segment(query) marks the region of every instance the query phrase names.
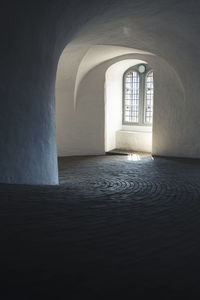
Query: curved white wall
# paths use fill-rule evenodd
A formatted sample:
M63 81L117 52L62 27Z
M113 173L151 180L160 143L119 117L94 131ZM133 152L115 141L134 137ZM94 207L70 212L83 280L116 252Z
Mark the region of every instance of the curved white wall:
M133 59L127 59L118 62L114 64L106 70L105 81L105 151L109 151L116 148L121 149L141 151L145 151L150 152L152 143L152 135L149 131L145 136L142 132L135 134L132 132L139 129L132 126L125 126L129 128L127 129L123 128L122 122L122 106L123 84L123 76L125 71L131 67L140 63L146 63L145 61ZM119 132L123 129L124 132ZM129 134L126 132L125 131L129 131Z
M123 2L116 4L112 10L105 10L103 14L89 21L77 34L69 45L80 50L78 57L75 51L66 50L70 55L61 56L58 68L56 88L57 132L58 155L75 155L102 154L113 146L105 147L105 131L104 82L106 70L112 65L126 59L137 59L145 61L153 67L155 88L154 95L154 109L152 153L158 155L193 157L200 157L200 142L197 138L200 120L198 116L199 104L196 96L199 90L199 69L195 67L200 55L197 26L198 20L197 16L190 18L189 10L196 11L191 3L184 2L184 10L180 1L172 1L177 10L172 10L166 2L158 2L154 5L146 1L129 2L128 6ZM64 68L70 74L74 74L73 78L67 76L63 79L62 75ZM59 81L66 82L66 87L59 85ZM110 92L110 87L107 88L106 98ZM120 126L116 120L115 128ZM113 143L112 138L106 139ZM80 49L83 44L83 50Z
M77 94L76 109L74 107L74 97L65 99L65 92L60 93L59 89L57 89L57 116L61 111L63 114L63 127L59 126L60 120L57 120L57 131L59 137L59 131L63 133L63 143L58 143L59 155L78 155L101 154L110 149L115 145L114 131L121 128L121 111L120 107L121 95L121 84L118 85L124 71L131 65L139 61L143 61L149 63L152 67L154 71L154 83L155 87L154 100L153 142L152 150L153 154L162 155L166 155L185 156L183 145L185 137L180 130L179 133L175 127L184 122L184 115L186 112L184 109L185 96L183 87L179 77L172 67L162 59L151 54L136 54L118 56L112 59L104 61L85 74L84 78L81 80ZM115 100L110 97L114 89L118 100L118 107L116 110L114 119L106 118L105 109L113 112L112 108ZM105 86L106 88L106 99L110 98L105 107L104 99ZM105 74L112 79L109 84L109 79L105 85ZM148 142L143 150L150 151ZM118 70L121 75L117 76L112 75ZM67 100L71 103L68 107ZM107 134L105 145L105 133ZM144 138L150 141L149 137ZM138 148L134 150L142 150ZM63 112L68 111L68 114Z
M88 73L97 66L103 62L107 61L114 58L118 58L122 56L122 55L135 54L149 54L150 56L150 53L141 50L125 47L116 46L108 45L96 45L94 46L90 46L88 50L83 57L83 58L78 68L77 73L75 85L74 96L75 105L76 105L77 97L77 93L81 82L86 75Z
M105 154L105 109L104 104L105 74L107 69L115 62L121 60L123 56L127 53L131 55L142 54L147 52L134 49L104 45L94 46L89 50L83 52L83 57L81 60L81 49L80 45L77 46L69 44L62 54L59 61L57 73L56 88L56 119L57 147L59 156L78 155L90 155ZM124 71L131 65L131 61L125 60L124 63L119 63L118 72L116 76L118 83ZM121 83L117 88L121 89ZM110 89L107 87L107 95ZM108 136L110 131L107 127ZM119 116L120 111L116 110ZM118 101L118 106L122 105ZM110 122L108 127L112 126ZM119 99L121 100L121 94ZM110 101L106 103L112 103Z
M59 155L104 153L104 113L103 96L105 72L114 63L125 58L143 59L153 66L156 81L153 138L153 152L157 154L196 157L200 157L200 141L198 137L200 125L199 110L200 71L198 64L200 57L200 16L200 1L174 0L110 0L38 1L18 1L10 0L1 5L1 40L0 97L1 101L0 132L0 182L40 184L54 184L58 182L54 105L54 92L57 62L64 47L65 57L61 56L63 66L59 64L56 90L57 112L57 142ZM99 46L113 45L107 51L104 46L102 57L88 69L86 65L92 57L97 59L100 50ZM155 57L142 53L133 53L131 49L139 49L148 53L154 53ZM74 104L74 89L77 95L77 102ZM77 104L77 112L73 111L75 104ZM120 50L114 46L127 49Z

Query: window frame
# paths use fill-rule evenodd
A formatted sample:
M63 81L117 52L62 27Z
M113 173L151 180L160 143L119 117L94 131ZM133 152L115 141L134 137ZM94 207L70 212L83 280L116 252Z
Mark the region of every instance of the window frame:
M140 63L126 70L123 75L122 97L122 125L137 126L145 126L152 127L153 121L153 111L152 114L152 123L145 122L145 117L146 89L146 81L147 77L150 72L153 72L153 70L148 64L144 63ZM138 118L138 122L131 122L125 121L125 99L126 93L125 89L126 85L126 77L129 72L137 72L139 76L139 107ZM144 73L139 73L138 69L140 65L145 65L146 69Z
M150 123L145 121L146 117L145 119L146 115L147 99L147 79L150 73L152 73L152 78L153 76L153 70L151 69L147 71L146 72L145 76L144 91L144 110L143 108L144 122L145 126L152 126L153 120L153 108L154 104L153 106L154 102L154 78L153 81L153 93L152 108L152 122Z

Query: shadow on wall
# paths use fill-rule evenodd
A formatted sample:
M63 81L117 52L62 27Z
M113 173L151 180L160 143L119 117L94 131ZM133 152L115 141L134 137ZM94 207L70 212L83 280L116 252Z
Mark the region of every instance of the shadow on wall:
M181 146L183 138L181 135L174 134L174 127L182 132L180 123L177 122L177 116L180 121L184 113L184 92L179 78L173 68L164 60L150 53L139 50L114 46L96 46L87 51L80 63L74 66L75 57L69 59L67 50L64 51L58 66L56 86L56 116L57 138L58 156L79 155L100 155L115 147L116 140L114 131L120 129L121 123L121 91L122 85L117 84L121 79L123 72L130 66L141 62L150 64L154 71L154 82L155 86L154 99L153 143L152 148L152 153L159 155L181 155L182 150ZM112 90L115 95L109 102L104 100L108 97L110 89L109 81L105 82L105 78L109 78L109 73L113 80ZM151 151L148 144L151 144L151 133L147 132L144 139L147 141L147 151ZM110 110L112 117L108 116ZM125 54L122 56L123 48ZM76 56L76 50L73 55Z
M115 63L107 69L105 76L105 151L107 152L114 149L129 150L135 151L152 152L152 126L145 126L123 125L122 120L123 108L123 76L126 70L139 64L146 64L145 60L133 59L126 59Z
M200 157L200 140L196 138L199 133L199 103L197 95L199 94L199 69L197 65L200 56L199 13L200 6L197 1L175 0L164 1L156 0L152 2L148 0L138 1L127 0L113 1L106 0L68 1L17 1L12 0L1 7L2 37L1 58L1 87L2 111L0 121L1 132L0 181L9 183L54 184L58 182L54 100L55 76L58 61L63 48L67 45L60 58L56 87L57 104L57 142L59 155L99 154L105 151L104 111L103 96L105 72L114 63L125 58L146 60L154 68L156 85L153 134L153 153L161 155ZM149 54L133 52L134 48L153 53L155 57ZM6 32L3 26L7 23ZM7 22L8 18L14 22ZM90 84L88 90L86 83Z

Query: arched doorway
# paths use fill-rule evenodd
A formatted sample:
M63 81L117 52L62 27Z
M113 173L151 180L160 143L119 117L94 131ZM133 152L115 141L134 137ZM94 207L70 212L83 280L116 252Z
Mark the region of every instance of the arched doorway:
M124 150L131 151L152 152L152 134L153 112L153 73L152 69L146 61L135 59L129 59L120 61L112 65L106 72L105 87L105 151L107 152L111 151L115 152Z
M172 141L174 130L173 124L170 120L177 113L181 114L181 106L184 96L180 80L173 68L164 60L154 54L130 48L106 45L97 45L89 48L78 62L75 44L69 50L65 49L60 59L58 67L56 87L56 115L58 155L61 156L84 155L102 155L116 147L116 133L118 130L118 135L130 135L129 130L136 141L133 149L137 151L143 151L152 152L153 155L175 155L179 145ZM142 65L147 66L148 63L154 71L154 106L153 129L149 125L137 126L137 131L134 124L130 131L130 125L122 123L123 75L129 68ZM141 143L145 148L135 148ZM176 102L174 99L171 95L176 95ZM175 105L180 108L174 110ZM108 117L110 111L112 117ZM111 80L107 80L110 76Z

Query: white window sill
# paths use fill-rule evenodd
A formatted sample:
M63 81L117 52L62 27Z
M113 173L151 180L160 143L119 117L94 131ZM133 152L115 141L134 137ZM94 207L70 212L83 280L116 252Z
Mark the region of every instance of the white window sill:
M122 127L121 131L132 132L152 132L152 126L145 126L129 125L122 125Z

